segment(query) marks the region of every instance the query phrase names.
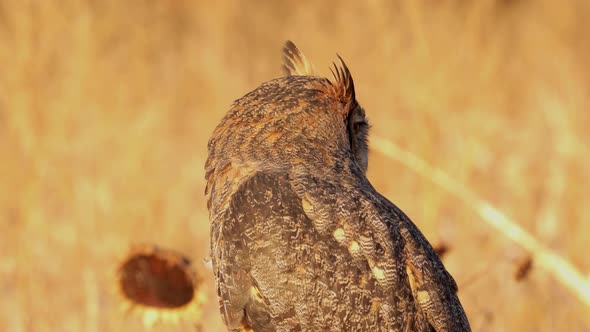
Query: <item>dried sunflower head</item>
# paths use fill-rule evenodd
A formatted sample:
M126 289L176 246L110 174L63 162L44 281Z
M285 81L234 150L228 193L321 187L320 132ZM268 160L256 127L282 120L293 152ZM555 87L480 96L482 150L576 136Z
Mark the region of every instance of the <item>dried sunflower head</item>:
M123 306L126 310L139 313L142 317L145 326L151 326L160 321L177 323L182 320L190 321L196 323L200 320L201 306L204 301L204 295L202 279L192 265L190 259L179 253L153 245L138 245L133 247L131 251L118 267L117 282L118 291L123 301Z

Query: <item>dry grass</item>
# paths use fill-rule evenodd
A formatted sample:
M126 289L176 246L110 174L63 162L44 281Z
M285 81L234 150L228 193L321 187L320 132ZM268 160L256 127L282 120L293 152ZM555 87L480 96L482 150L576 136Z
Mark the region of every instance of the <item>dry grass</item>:
M131 2L107 1L0 1L0 290L0 331L142 331L141 320L121 314L112 281L115 263L127 253L130 243L149 242L185 252L198 261L208 253L208 222L204 199L203 169L207 138L231 102L264 81L280 74L280 49L285 38L294 40L323 73L338 51L354 73L359 99L372 119L374 133L440 170L460 186L512 219L545 249L562 257L574 269L589 279L590 185L590 44L590 6L585 0L560 2L546 0L458 1L371 1L364 5L334 1L291 1L283 2L217 1L212 4L177 0ZM368 176L379 190L406 211L431 240L451 244L444 261L461 286L460 296L476 331L590 331L590 307L546 269L534 268L520 283L513 280L517 265L528 253L524 248L488 226L474 204L429 181L434 174L416 172L406 163L373 152ZM212 286L203 320L204 331L222 331ZM159 325L157 330L186 330L186 326Z

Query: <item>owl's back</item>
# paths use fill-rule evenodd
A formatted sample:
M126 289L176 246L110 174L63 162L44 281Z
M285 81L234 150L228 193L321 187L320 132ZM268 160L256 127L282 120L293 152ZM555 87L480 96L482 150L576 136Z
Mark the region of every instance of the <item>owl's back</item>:
M392 275L385 275L385 266L381 272L376 267L385 254L376 252L374 237L359 205L371 203L360 197L357 189L306 176L297 177L284 173L269 173L262 172L254 175L240 186L224 214L212 226L218 230L212 234L217 244L213 258L219 284L220 305L226 323L231 328L249 327L256 331L433 331L415 304L409 284L400 281L406 278L402 265L388 264ZM402 260L403 244L402 237L398 234L390 239L394 247L390 261ZM383 287L381 278L389 278L394 287ZM328 213L333 216L321 216Z

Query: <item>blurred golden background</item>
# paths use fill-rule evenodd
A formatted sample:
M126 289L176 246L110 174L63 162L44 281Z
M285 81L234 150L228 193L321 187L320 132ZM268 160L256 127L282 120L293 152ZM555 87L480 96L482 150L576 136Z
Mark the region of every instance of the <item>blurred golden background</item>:
M144 331L140 318L121 311L112 276L132 243L155 243L188 254L199 266L208 252L208 217L204 196L204 167L207 139L232 102L268 79L280 76L280 50L285 39L292 39L324 75L338 52L351 68L359 100L373 123L372 133L434 166L522 227L552 253L559 254L584 276L575 286L590 293L590 203L590 3L586 1L515 0L449 1L418 0L349 2L339 1L114 1L1 0L0 9L0 331ZM368 176L378 190L404 210L432 242L450 247L443 261L459 284L461 299L475 331L590 331L590 302L533 262L531 271L520 281L514 280L518 266L530 253L488 224L468 201L431 181L428 170L420 172L373 149ZM223 331L210 272L205 269L207 296L201 323L203 331ZM190 324L156 324L154 330L171 331L190 329Z

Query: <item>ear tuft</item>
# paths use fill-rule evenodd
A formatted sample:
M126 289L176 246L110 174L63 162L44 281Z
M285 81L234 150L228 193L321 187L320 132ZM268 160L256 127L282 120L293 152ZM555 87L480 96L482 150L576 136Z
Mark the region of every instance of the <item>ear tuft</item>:
M307 59L303 53L298 49L294 43L289 40L285 42L285 44L282 50L283 64L283 71L286 76L292 76L296 75L307 76L314 76L314 69L312 64Z
M350 71L341 57L337 55L340 61L340 66L333 64L333 68L330 69L334 77L335 82L333 84L336 93L344 103L349 105L351 110L356 104L356 100L354 84Z

